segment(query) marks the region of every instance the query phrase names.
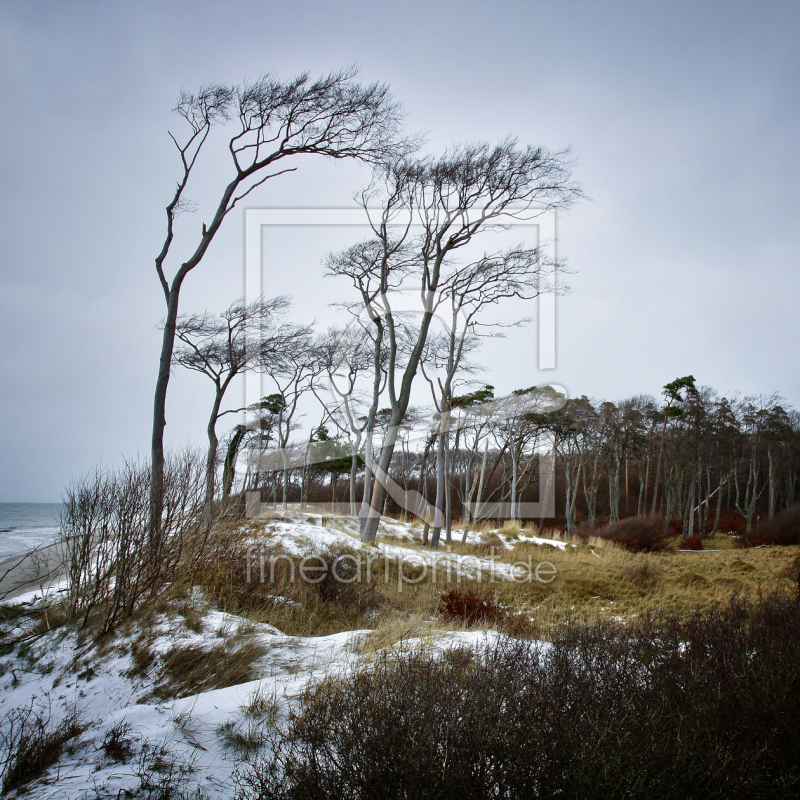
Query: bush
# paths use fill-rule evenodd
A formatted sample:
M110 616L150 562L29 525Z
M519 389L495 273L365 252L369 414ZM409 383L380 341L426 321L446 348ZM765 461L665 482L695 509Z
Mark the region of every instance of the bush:
M468 626L472 626L479 622L502 623L508 615L498 604L488 597L479 595L472 590L464 591L460 589L454 589L442 594L438 611L439 615L445 619L460 622Z
M207 794L200 786L191 791L188 787L191 775L194 771L192 764L183 762L163 748L155 748L151 745L145 744L140 752L134 772L139 780L139 784L132 792L126 791L126 796L140 800L208 800ZM119 798L120 794L106 795L109 799Z
M680 548L682 550L700 551L704 549L703 540L698 537L688 537L682 540Z
M664 520L657 517L629 517L603 527L594 531L582 528L575 534L581 538L587 539L592 536L614 542L632 552L653 552L663 550L665 545Z
M154 599L183 572L191 572L202 558L205 539L203 512L205 470L203 458L192 450L168 457L165 467L163 511L158 530L152 530L150 515L150 466L144 463L128 462L118 469L95 473L76 481L66 490L60 525L60 537L64 546L71 615L81 614L85 627L93 616L98 618L99 634L107 634L121 620L132 615L143 601Z
M321 682L304 693L284 728L273 729L269 753L242 768L238 780L238 800L425 798L461 800L468 798L759 798L796 796L800 789L800 724L800 690L796 666L800 657L800 608L796 599L772 597L752 606L737 600L702 617L650 616L624 626L608 622L563 625L551 647L505 639L492 649L445 659L428 654L388 654L368 668Z
M2 778L2 794L6 794L27 784L44 774L47 769L58 760L67 743L83 731L74 711L56 724L52 723L49 709L35 710L32 700L29 706L12 710L5 719L0 737L2 748L2 761L0 767Z
M113 762L126 762L132 756L132 743L129 735L131 730L130 725L122 721L108 729L104 737L101 747L106 757Z
M783 545L783 546L800 544L800 502L770 518L766 518L744 537L743 546L750 547L768 545Z
M379 608L381 604L381 597L374 584L369 582L359 571L362 560L358 552L343 546L329 549L322 554L315 557L315 566L324 567L319 573L321 580L313 584L322 601L335 603L347 610L361 613Z

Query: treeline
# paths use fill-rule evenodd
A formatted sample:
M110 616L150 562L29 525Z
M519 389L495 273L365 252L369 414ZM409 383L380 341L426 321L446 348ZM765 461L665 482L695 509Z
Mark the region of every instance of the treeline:
M390 492L382 511L407 518L416 508L410 496L418 492L441 517L447 541L456 520L468 527L475 519L553 520L571 534L580 526L591 529L629 517L659 516L684 538L713 537L719 529L749 532L754 524L792 506L797 500L800 459L800 416L777 396L723 397L688 376L665 385L662 398L640 395L617 402L597 402L585 397L565 399L549 387L521 389L504 398L495 398L491 386L454 398L446 414L416 412L407 418L387 476L401 491ZM241 488L262 490L267 500L350 503L354 515L365 486L365 455L369 458L369 447L356 449L321 425L303 446L295 448L285 470L249 471ZM280 425L281 408L274 397L249 445L251 451L270 448L271 431ZM438 491L438 461L444 462L444 491ZM555 493L555 504L547 509L546 493Z

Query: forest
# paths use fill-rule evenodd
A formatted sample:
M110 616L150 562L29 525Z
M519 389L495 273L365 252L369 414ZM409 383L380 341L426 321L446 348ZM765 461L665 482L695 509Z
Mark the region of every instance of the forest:
M482 520L542 522L559 527L568 535L580 529L593 530L628 517L660 517L668 529L686 539L714 539L717 532L744 534L797 502L800 417L778 395L725 398L687 376L668 383L660 399L643 394L616 402L564 397L548 386L515 390L508 397L496 398L491 385L449 399L446 411L414 409L404 419L387 475L399 491L385 497L382 512L407 520L418 508L408 494L417 492L423 502L437 502L446 541L451 541L455 524L467 532L471 522ZM235 483L244 491L259 491L263 500L275 504L332 504L337 511L355 516L371 493L370 444L357 449L348 438L348 420L355 419L348 405L321 409L323 420L305 442L287 446L297 388L288 403L279 392L264 398L254 426L236 426L227 443L225 490L228 495L234 482L234 454L243 453L244 472ZM373 430L358 430L370 420L355 421L356 431L369 440L386 427L389 409L376 412ZM549 515L535 501L547 492L554 496ZM264 455L281 446L286 457L279 464ZM342 365L328 363L329 371Z

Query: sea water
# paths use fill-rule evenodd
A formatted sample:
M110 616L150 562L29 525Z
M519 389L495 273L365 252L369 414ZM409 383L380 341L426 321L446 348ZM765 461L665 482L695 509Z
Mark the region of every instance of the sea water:
M0 560L25 553L36 546L53 542L58 534L59 517L62 507L62 503L0 503Z

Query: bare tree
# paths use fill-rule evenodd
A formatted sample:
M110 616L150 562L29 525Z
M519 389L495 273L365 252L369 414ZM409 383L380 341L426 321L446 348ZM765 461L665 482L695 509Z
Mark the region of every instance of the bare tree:
M270 453L266 460L269 465L276 465L279 458L282 475L282 503L284 511L288 508L290 466L294 463L305 464L305 447L297 448L290 445L290 436L298 426L298 414L300 401L304 394L312 392L319 379L320 374L324 371L324 359L320 358L316 342L309 337L304 346L295 348L285 354L285 362L280 370L269 373L277 391L272 397L280 397L280 402L276 405L275 426L274 430L277 447L277 451Z
M445 331L441 336L441 352L444 376L438 380L439 397L434 390L434 401L441 420L437 451L437 508L441 513L443 500L446 507L447 542L451 536L450 481L445 469L453 400L454 381L458 372L469 368L464 362L465 355L479 344L480 336L489 335L485 326L479 327L479 315L487 307L510 297L529 299L537 296L547 284L548 269L553 266L544 263L538 249L525 249L520 246L502 253L486 254L479 260L456 270L449 276L433 306L434 311L440 311L445 320ZM441 517L432 532L431 547L437 550L442 526ZM512 514L514 507L514 496L512 492Z
M371 400L366 414L358 419L359 439L363 433L365 470L362 504L359 513L360 528L362 536L366 525L374 474L373 453L373 441L381 395L385 390L388 377L388 351L384 319L389 310L382 302L382 296L400 287L413 268L406 242L408 231L408 226L392 239L386 236L382 239L373 238L356 244L338 253L330 254L326 260L326 276L348 277L358 292L359 301L341 304L354 316L354 323L347 329L356 337L361 330L371 343L372 365ZM404 356L407 327L396 321L395 330L394 369ZM334 360L351 370L350 356L346 347L338 350ZM383 218L388 221L394 211L394 204L403 192L402 186L397 186L395 198L387 203ZM355 381L356 375L350 373Z
M389 357L387 390L392 413L375 470L378 479L372 493L369 518L362 535L364 541L373 541L377 531L388 472L401 423L408 408L412 385L418 370L437 302L443 288L457 281L460 267L450 265L453 255L483 230L519 219L531 219L538 203L550 208L566 206L581 193L571 181L566 153L551 153L541 148L519 149L512 138L494 147L484 144L455 146L438 159L403 160L384 171L382 183L365 192L360 200L367 210L379 199L383 203L380 215L372 217L372 227L385 256L380 259L376 299L382 307ZM400 352L389 290L390 255L396 251L400 226L400 239L406 241L412 223L421 226L421 232L407 242L412 252L413 276L421 302L419 326L401 371L396 358Z
M311 81L306 73L285 82L269 74L242 86L206 85L195 94L182 91L175 110L189 127L182 139L170 134L178 152L182 170L173 196L166 207L167 224L165 240L154 262L167 307L155 393L152 441L151 526L155 532L160 526L160 500L163 484L164 452L163 438L166 421L166 399L179 310L179 294L186 276L201 262L224 221L239 201L270 179L297 169L283 164L287 158L308 153L335 158L352 158L376 165L413 149L414 143L399 138L400 111L385 85L375 83L365 86L354 81L358 71L351 67ZM203 223L197 243L187 259L178 266L170 280L165 265L174 245L176 215L192 208L185 192L213 128L230 123L234 130L227 143L232 170L209 223Z
M329 418L349 439L351 451L350 488L351 515L357 516L356 489L355 485L359 454L364 444L365 461L371 458L371 442L366 441L374 423L381 391L385 381L385 371L381 365L381 347L375 336L379 331L357 319L355 324L343 329L330 328L318 343L318 353L327 375L328 387L336 400L336 406L331 409L330 404L317 394L322 405L329 409ZM359 414L359 407L363 405L365 398L358 388L358 382L361 375L369 373L371 367L373 372L372 400L367 415Z
M181 317L176 321L176 335L182 344L174 352L175 363L208 376L214 384L214 399L207 427L208 447L206 474L205 521L210 528L212 507L215 491L218 441L215 424L222 416L244 410L240 408L221 411L224 396L233 379L244 372L257 367L266 372L278 372L290 366L292 353L307 347L312 329L283 321L291 302L285 295L270 299L262 298L249 302L238 300L218 316L207 312Z

